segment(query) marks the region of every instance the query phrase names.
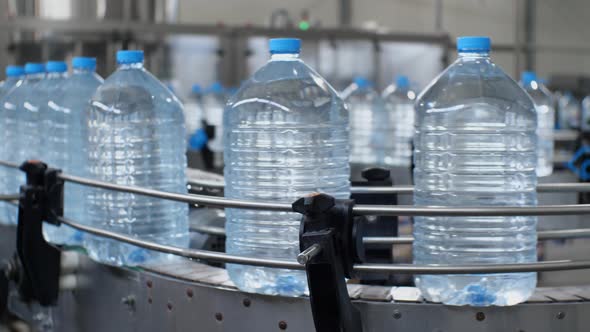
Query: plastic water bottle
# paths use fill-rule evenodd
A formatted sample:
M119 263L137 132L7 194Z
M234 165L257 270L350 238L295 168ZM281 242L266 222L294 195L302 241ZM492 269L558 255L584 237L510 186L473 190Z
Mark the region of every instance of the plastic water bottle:
M0 145L0 160L4 160L8 161L8 155L10 149L14 149L15 148L8 143L10 142L14 143L14 140L10 141L11 140L3 135L7 132L13 132L14 128L7 128L6 125L3 106L4 104L3 99L12 89L21 84L24 77L24 68L19 66L7 66L5 71L6 75L6 79L0 83L0 140L4 143ZM7 190L5 181L9 176L10 169L0 166L0 193L5 194L12 193L13 195L16 191ZM14 207L8 203L0 202L0 224L9 224L8 211L13 211Z
M378 161L378 164L396 166L410 166L412 163L412 148L414 132L414 102L416 95L414 91L410 89L409 79L405 76L398 76L394 84L386 88L383 92L383 97L385 104L385 108L388 120L379 125L389 136L385 139L383 143L386 150L383 154L383 159Z
M31 94L36 84L45 77L45 68L43 64L37 63L26 63L25 68L25 78L18 82L1 101L1 115L3 126L1 135L3 139L2 160L19 164L28 159L38 159L40 140L38 130L38 117L35 108L30 104ZM0 167L0 181L2 181L2 193L9 194L19 193L19 188L24 182L24 175L19 169ZM18 210L16 206L6 204L5 214L3 218L8 224L16 224Z
M536 141L537 115L532 101L522 88L490 60L490 39L486 37L462 37L457 39L458 59L432 82L418 98L416 105L416 115L414 160L415 204L419 206L513 206L536 205ZM510 216L506 217L416 217L414 223L414 262L418 264L455 264L453 265L527 263L536 262L536 217ZM534 291L536 284L536 273L508 274L424 275L415 277L415 282L427 300L451 305L498 306L512 305L525 301Z
M187 139L188 145L191 150L201 150L207 142L207 137L203 127L203 118L204 116L202 100L202 89L199 84L194 84L191 90L191 94L185 102L184 105Z
M14 66L10 65L5 68L6 79L0 83L0 98L3 98L24 76L24 68L20 66Z
M42 133L46 143L44 160L53 167L60 168L65 173L83 177L87 176L86 148L87 135L85 118L90 99L103 80L96 72L96 58L76 57L72 59L73 74L59 85L59 89L52 94L41 113L42 125ZM66 182L64 194L64 216L71 220L83 223L86 217L85 208L85 187L74 183ZM82 233L66 225L57 227L44 222L43 228L45 237L48 241L58 244L78 245L82 243ZM50 72L50 65L48 64L46 69Z
M324 192L339 198L349 198L348 128L348 113L342 101L330 85L312 69L300 60L300 39L270 39L271 60L248 80L230 100L224 114L225 197L266 202L280 202L291 203L302 196L315 192ZM299 250L299 226L301 217L298 213L234 209L226 209L226 251L231 254L245 255L251 257L295 260ZM304 294L308 288L304 271L298 271L228 264L227 269L232 280L242 291L293 296Z
M581 126L581 130L586 133L590 132L590 95L587 95L582 101L582 109Z
M387 120L382 99L378 92L372 87L372 83L362 77L356 77L353 82L342 94L350 113L350 162L354 164L369 165L373 166L378 164L379 160L384 158L385 151L383 143L383 139L389 136L389 134L383 125ZM391 154L388 150L386 154Z
M117 56L118 68L96 91L92 98L88 116L88 161L90 177L115 184L137 186L171 192L187 193L186 180L185 131L182 104L171 92L143 67L143 51L118 51ZM188 246L188 206L182 203L128 193L88 188L87 214L89 222L96 227L154 242L181 247ZM143 263L152 263L172 256L146 250L119 242L87 235L83 241L92 259L116 265L135 265Z
M557 101L558 115L558 125L560 129L580 129L581 110L581 106L579 101L569 92L565 92Z
M206 93L203 97L203 105L205 116L205 120L206 124L214 127L214 137L207 142L207 146L213 153L213 164L215 168L221 168L223 164L223 112L226 101L226 95L224 89L220 82L215 82L208 88Z
M535 72L526 71L521 74L521 84L534 101L536 110L538 114L538 127L537 131L538 137L538 149L537 176L541 177L550 175L553 171L554 149L554 140L555 112L552 96L545 86L538 81Z

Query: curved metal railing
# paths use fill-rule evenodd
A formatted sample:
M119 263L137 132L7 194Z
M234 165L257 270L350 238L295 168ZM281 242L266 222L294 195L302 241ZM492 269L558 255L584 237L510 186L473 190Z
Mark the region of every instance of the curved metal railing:
M590 204L570 205L519 206L509 207L451 207L363 205L355 205L352 212L357 215L431 216L498 216L521 215L563 215L590 214ZM354 270L366 272L406 274L461 274L484 273L514 273L590 269L590 260L561 260L519 264L453 265L380 264L356 264ZM87 233L116 240L147 249L194 259L219 262L301 270L305 268L295 261L255 258L204 250L182 248L160 244L82 224L62 217L60 222ZM291 204L258 202L203 195L171 193L152 189L114 184L61 173L58 177L65 181L98 188L142 195L169 200L213 207L284 211L292 211ZM585 236L590 234L590 229L539 232L540 238L561 238ZM399 238L365 238L365 243L411 243L413 238L407 237ZM17 164L0 161L0 166L17 168ZM561 187L569 187L580 190L576 184L561 184L559 191L564 191ZM587 186L584 191L590 191L590 186Z

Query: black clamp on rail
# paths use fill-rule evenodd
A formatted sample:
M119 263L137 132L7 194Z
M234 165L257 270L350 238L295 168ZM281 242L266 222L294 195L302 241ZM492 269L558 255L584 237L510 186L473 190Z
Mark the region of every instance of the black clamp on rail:
M36 301L43 306L55 305L57 301L59 290L60 260L60 250L48 244L44 239L42 230L44 221L59 225L59 221L57 217L63 215L63 180L58 178L59 170L48 168L46 164L38 161L26 161L19 168L26 173L26 184L21 186L19 204L17 234L17 252L20 263L22 269L19 274L18 287L22 300L26 302Z
M357 309L353 306L348 294L345 278L354 278L353 265L362 261L364 252L362 242L361 229L363 222L355 221L352 211L354 204L354 200L337 200L327 194L316 194L299 199L293 204L293 210L304 215L301 222L299 239L301 252L298 258L298 262L305 265L310 293L310 299L316 332L359 332L363 330L360 315Z
M398 217L394 216L368 216L367 221L363 228L362 237L398 237ZM367 181L362 181L354 182L353 185L373 187L371 186L384 186L389 187L393 186L393 182L390 170L382 168L369 168L362 171L362 177ZM384 263L388 264L393 263L393 253L391 244L365 244L366 263ZM397 205L397 194L393 193L354 193L350 196L357 204L380 205ZM385 276L377 274L366 273L359 276L362 283L373 284L393 284L393 276Z

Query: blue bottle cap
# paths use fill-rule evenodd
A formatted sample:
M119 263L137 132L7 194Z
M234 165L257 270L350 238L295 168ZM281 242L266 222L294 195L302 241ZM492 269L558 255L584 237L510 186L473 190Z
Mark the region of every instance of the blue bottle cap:
M531 71L525 71L521 73L521 81L523 85L529 85L532 81L536 81L537 79L536 73Z
M198 84L193 84L191 88L192 93L196 94L200 94L202 93L202 89L200 85Z
M19 66L10 65L5 68L5 73L7 77L16 77L24 75L25 72L23 67Z
M269 40L269 49L271 54L285 54L300 53L301 47L301 40L296 38L275 38Z
M481 36L466 36L462 37L457 37L457 52L471 52L475 53L482 52L489 52L491 48L491 40L489 37Z
M95 70L96 68L96 58L90 57L74 57L72 60L72 64L73 68L78 69L82 69Z
M67 65L65 62L61 61L48 61L45 66L47 72L56 73L62 73L67 71Z
M357 87L361 89L365 89L371 86L371 82L367 79L363 77L359 76L358 76L353 79L353 83L357 85Z
M397 88L408 88L410 84L408 77L403 75L398 75L396 78L395 84Z
M25 66L25 73L27 74L31 74L44 73L45 71L45 67L43 64L39 63L26 63Z
M211 84L207 90L211 93L219 94L223 93L224 89L223 85L219 82L213 82L215 83Z
M140 50L121 50L117 52L116 57L118 63L121 64L127 64L143 62L144 58L144 52Z

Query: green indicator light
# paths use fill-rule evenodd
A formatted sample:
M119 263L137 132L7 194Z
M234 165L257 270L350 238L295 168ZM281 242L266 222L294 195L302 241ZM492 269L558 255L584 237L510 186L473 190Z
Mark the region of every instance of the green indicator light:
M308 30L310 27L310 25L308 21L301 21L299 24L299 29L302 30Z

